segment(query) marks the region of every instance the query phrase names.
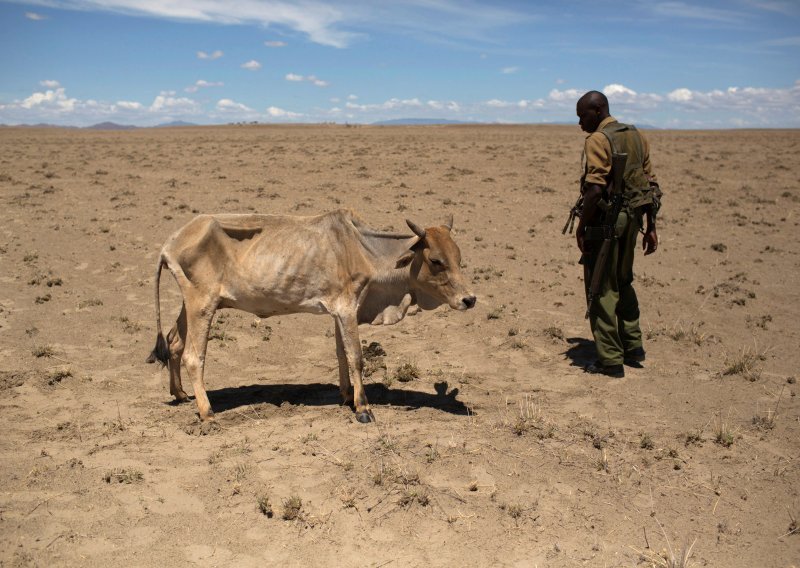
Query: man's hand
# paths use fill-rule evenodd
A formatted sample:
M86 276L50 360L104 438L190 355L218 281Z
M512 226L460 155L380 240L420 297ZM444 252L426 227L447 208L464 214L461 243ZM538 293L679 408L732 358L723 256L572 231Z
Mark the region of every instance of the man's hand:
M657 251L658 245L658 238L657 233L655 227L651 227L647 229L644 235L642 243L642 247L644 251L644 255L646 256L653 253Z

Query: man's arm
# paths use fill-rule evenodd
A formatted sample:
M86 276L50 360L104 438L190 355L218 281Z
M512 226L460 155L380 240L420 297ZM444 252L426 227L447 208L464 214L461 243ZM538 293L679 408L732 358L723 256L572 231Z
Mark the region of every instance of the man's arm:
M606 181L611 169L611 156L612 150L607 138L602 133L596 132L586 138L584 150L587 168L583 190L584 205L576 233L577 244L581 252L585 252L584 245L585 227L593 222L599 214L597 205L601 198Z
M591 223L598 214L598 203L602 195L602 186L595 184L587 184L584 188L583 199L583 209L579 221L576 233L577 244L582 253L585 252L584 247L584 238L586 225Z
M643 208L646 218L646 227L642 243L642 247L646 256L655 252L658 246L658 236L657 236L655 215L653 213L652 206L648 205ZM652 168L649 153L649 144L645 136L640 133L642 141L644 155L643 164L644 172L651 184L657 184L657 180Z
M658 238L656 228L655 218L652 211L652 206L649 205L644 207L644 211L647 223L642 242L642 246L645 256L654 253L658 246Z

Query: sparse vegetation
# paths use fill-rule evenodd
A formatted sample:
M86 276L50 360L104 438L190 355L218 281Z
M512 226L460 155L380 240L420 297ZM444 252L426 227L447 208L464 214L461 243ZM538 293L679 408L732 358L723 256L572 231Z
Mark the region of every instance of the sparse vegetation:
M49 358L55 356L55 350L49 345L42 345L34 348L32 351L33 355L38 358Z
M549 338L554 341L564 341L565 339L564 333L562 329L555 325L551 325L543 329L543 335Z
M420 371L415 363L408 361L399 365L395 370L393 374L394 379L400 382L408 382L420 378Z
M744 347L741 352L731 357L727 360L726 365L722 371L722 376L739 375L752 382L757 380L761 377L762 369L759 362L766 360L766 352Z
M73 376L71 371L68 369L57 369L52 371L47 374L47 384L51 386L55 386L65 379Z
M715 417L714 442L722 446L728 448L733 445L736 435L727 421L720 416Z
M131 468L115 468L105 473L103 479L108 483L114 482L128 484L141 481L144 479L142 472Z
M273 511L269 496L264 494L257 497L257 505L258 509L261 513L269 518L272 518L274 514Z
M283 505L282 520L292 521L300 519L303 503L300 497L296 496L292 496L287 499L283 500L282 505Z

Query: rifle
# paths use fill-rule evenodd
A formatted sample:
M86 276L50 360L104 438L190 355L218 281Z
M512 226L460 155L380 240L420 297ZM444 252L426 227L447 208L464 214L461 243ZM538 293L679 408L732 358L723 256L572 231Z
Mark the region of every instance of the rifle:
M574 221L576 217L580 217L582 212L583 204L583 196L580 196L577 200L575 204L570 210L567 222L565 224L562 230L562 235L566 234L567 230L572 234L574 225Z
M594 264L591 282L587 296L587 308L584 319L589 319L591 309L594 301L600 293L601 282L608 259L612 243L617 240L616 231L616 223L623 204L624 184L624 174L627 157L627 153L612 153L612 179L608 189L609 198L611 202L606 214L603 225L604 235L603 241Z

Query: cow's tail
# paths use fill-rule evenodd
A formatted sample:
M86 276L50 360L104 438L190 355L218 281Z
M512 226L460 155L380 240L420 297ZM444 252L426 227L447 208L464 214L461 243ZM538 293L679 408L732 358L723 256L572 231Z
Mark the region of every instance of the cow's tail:
M162 331L160 308L160 278L163 266L166 266L166 258L161 253L155 275L155 304L156 312L157 334L156 343L154 349L146 360L146 363L153 363L157 361L161 363L162 367L167 365L170 357L169 348Z

